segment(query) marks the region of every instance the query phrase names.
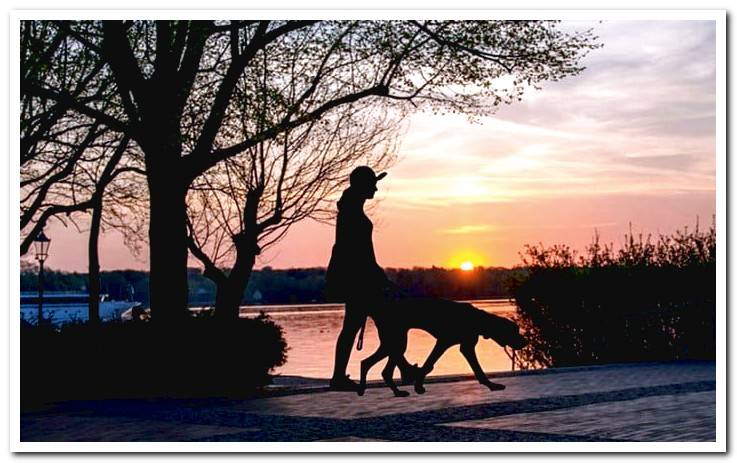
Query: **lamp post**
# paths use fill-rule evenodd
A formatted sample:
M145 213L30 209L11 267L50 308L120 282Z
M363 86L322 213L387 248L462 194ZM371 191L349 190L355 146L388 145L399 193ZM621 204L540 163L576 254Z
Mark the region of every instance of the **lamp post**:
M43 284L44 272L44 263L47 258L51 240L46 236L42 230L34 240L35 256L39 263L38 296L39 296L38 303L38 326L40 327L43 321L43 292L44 288Z

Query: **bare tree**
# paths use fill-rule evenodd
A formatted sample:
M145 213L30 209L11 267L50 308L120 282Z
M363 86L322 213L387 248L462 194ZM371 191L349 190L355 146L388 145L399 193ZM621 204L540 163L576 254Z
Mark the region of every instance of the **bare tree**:
M57 219L66 225L73 224L78 227L77 218L91 213L88 248L89 252L90 321L97 322L99 313L99 272L98 239L103 217L103 198L112 195L118 197L128 189L129 177L134 171L143 172L132 165L137 157L128 154L129 137L111 130L94 117L72 110L68 102L59 101L29 91L25 84L21 89L20 173L21 177L20 227L22 239L20 249L21 255L27 253L34 239L50 220ZM64 24L45 21L21 23L21 75L24 82L44 82L57 88L68 88L72 98L87 94L84 101L112 114L116 113L115 105L106 92L112 78L94 53L72 39L73 32ZM53 64L55 56L64 56L62 60ZM88 94L90 86L97 91ZM116 199L115 204L125 204Z
M21 105L20 164L21 182L20 225L22 240L20 250L22 256L27 252L34 239L51 219L57 219L66 225L71 223L79 228L75 218L90 211L88 250L89 280L89 321L98 323L100 294L98 241L103 219L103 199L114 191L113 196L119 197L129 188L121 186L131 184L125 177L138 170L123 159L128 147L130 137L114 133L99 120L89 115L72 110L69 101L54 100L42 94L27 91L28 87L24 84L21 88ZM21 23L21 75L24 83L43 82L56 88L69 89L70 100L86 94L84 101L112 114L116 113L113 100L104 92L112 82L111 77L92 50L80 45L73 37L75 33L64 23L30 21ZM49 65L55 56L64 56L56 65ZM88 93L90 87L95 88L96 92ZM119 209L122 201L116 200Z
M99 238L105 222L123 232L125 237L127 232L131 228L131 217L137 217L136 210L143 205L140 194L143 170L132 163L130 158L126 162L122 161L126 152L129 148L130 139L126 136L118 140L114 140L109 148L111 152L100 173L94 172L88 173L90 182L88 186L91 205L91 214L89 227L88 250L89 312L89 321L94 324L99 322L100 280ZM114 204L107 209L109 218L105 220L105 203ZM120 221L121 216L127 217L124 221ZM124 213L120 214L122 208Z
M142 182L142 169L133 164L134 157L123 157L129 149L129 139L125 136L111 137L109 133L94 126L84 131L82 143L65 143L56 140L26 163L22 170L21 231L24 235L21 252L27 248L49 220L57 219L67 226L72 225L81 230L79 219L89 214L88 262L89 266L89 320L93 323L99 322L99 303L100 297L98 240L103 222L103 201L114 202L116 206L111 211L127 208L129 213L131 204L141 205L139 193ZM128 226L117 220L120 214L107 214L112 216L106 222L124 231ZM65 158L68 149L72 151L65 163L55 162ZM32 173L42 171L43 175L37 176Z
M362 109L348 107L327 117L323 121L305 126L260 143L240 155L222 162L195 180L188 195L189 237L189 250L204 265L204 274L217 285L216 316L227 319L238 317L240 303L257 257L264 250L278 242L294 223L309 218L321 221L328 220L333 216L332 200L353 167L359 163L370 164L379 169L388 167L395 160L394 149L402 115L389 115L388 111L369 106Z
M580 73L582 56L597 46L592 31L568 34L549 21L82 21L49 23L32 21L23 31L37 56L45 56L54 72L31 72L22 74L22 92L45 103L49 115L38 119L44 121L59 111L78 113L131 138L143 152L149 199L149 227L151 303L154 320L173 321L184 316L187 296L186 274L188 239L186 195L193 182L208 170L265 142L319 121L341 107L366 101L472 114L487 114L499 105L517 100L528 87ZM266 60L274 77L266 87L256 60ZM257 109L265 106L273 117L260 117ZM236 130L239 120L247 120L248 130ZM248 98L261 100L260 105L243 105Z

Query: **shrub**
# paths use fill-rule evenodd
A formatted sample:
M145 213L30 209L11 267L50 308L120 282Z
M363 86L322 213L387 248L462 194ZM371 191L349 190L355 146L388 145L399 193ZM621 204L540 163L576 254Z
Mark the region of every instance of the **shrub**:
M107 322L95 327L88 324L71 324L58 328L23 325L21 331L21 397L24 402L52 401L69 399L245 396L270 382L270 371L286 361L286 345L281 328L263 313L255 318L245 318L225 323L211 317L191 318L175 326L162 326L152 322Z
M531 343L518 354L523 367L558 366L651 360L714 359L715 355L716 236L714 224L707 232L699 231L698 222L694 232L686 228L671 235L661 235L654 242L651 236L635 238L630 230L621 249L615 251L612 245L600 245L598 234L582 255L566 246L527 246L522 257L528 273L517 282L513 291L517 305L517 319Z

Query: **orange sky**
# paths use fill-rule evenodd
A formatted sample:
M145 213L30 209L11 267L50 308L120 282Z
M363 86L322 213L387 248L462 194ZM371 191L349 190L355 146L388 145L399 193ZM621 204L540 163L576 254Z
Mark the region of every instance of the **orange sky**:
M472 124L461 116L413 115L398 152L399 161L381 183L376 197L379 203L371 215L375 225L374 243L380 264L386 267L455 266L468 259L477 265L511 266L519 263L518 254L526 243L566 243L582 250L597 229L605 242L621 243L631 221L634 232L669 233L685 225L693 226L698 216L703 226L709 225L715 212L715 31L713 23L689 21L653 22L598 22L594 25L605 46L585 59L588 68L581 76L545 85L542 91L529 92L522 102L500 109L496 115ZM293 228L282 243L261 257L258 267L326 266L334 233L328 226L307 221ZM53 241L48 266L86 272L86 236L56 224L46 228ZM121 238L111 231L102 238L101 261L103 268L147 268L145 256L136 261L124 247Z

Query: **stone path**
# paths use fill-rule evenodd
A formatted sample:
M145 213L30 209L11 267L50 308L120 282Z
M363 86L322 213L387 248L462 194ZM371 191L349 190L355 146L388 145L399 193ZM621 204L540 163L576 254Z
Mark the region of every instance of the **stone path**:
M507 386L505 391L491 392L470 378L436 378L427 385L427 393L402 399L393 397L389 390L376 383L362 398L350 393L328 392L318 389L277 391L273 397L245 400L186 400L70 402L41 411L27 412L21 415L21 441L486 441L714 441L716 437L716 383L714 362L677 362L672 363L629 364L489 375Z

